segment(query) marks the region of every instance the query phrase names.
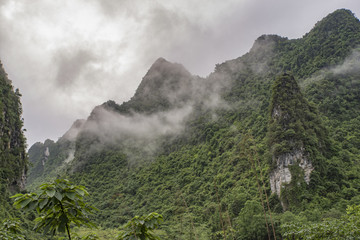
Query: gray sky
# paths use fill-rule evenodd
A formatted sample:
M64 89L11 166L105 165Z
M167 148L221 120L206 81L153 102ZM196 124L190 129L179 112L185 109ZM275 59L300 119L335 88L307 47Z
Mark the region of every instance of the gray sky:
M191 73L205 77L213 71L215 64L238 57L249 51L255 39L263 34L276 34L290 38L299 38L311 30L315 23L338 8L346 8L352 10L356 16L360 17L360 0L224 0L220 1L210 0L33 0L0 0L0 58L13 84L23 95L22 99L27 140L30 146L37 141L43 141L48 138L55 140L62 136L76 119L86 118L94 107L110 99L120 103L131 98L140 82L153 62L159 57L163 57L169 61L183 64Z

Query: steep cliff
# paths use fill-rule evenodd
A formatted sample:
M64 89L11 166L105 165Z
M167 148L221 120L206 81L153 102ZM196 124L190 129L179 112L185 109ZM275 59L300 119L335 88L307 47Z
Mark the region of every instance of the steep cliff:
M14 90L12 83L8 78L0 61L0 220L5 217L14 216L14 211L9 198L14 193L25 189L26 177L28 166L26 150L26 141L23 132L23 122L21 116L22 112L22 108L20 100L21 95L18 89Z
M338 10L316 25L311 32L300 39L291 40L273 35L265 35L258 38L249 52L243 56L217 65L214 72L204 79L192 76L181 65L170 63L160 58L150 68L132 99L120 105L109 101L95 108L76 136L75 158L68 166L66 176L88 187L91 194L91 202L100 209L96 219L103 227L117 227L135 215L156 211L163 214L168 224L165 228L168 239L175 239L179 236L189 239L198 234L205 239L217 239L224 229L231 235L236 229L234 239L252 239L250 234L244 237L246 226L251 225L266 238L266 231L260 199L266 197L258 193L255 172L259 173L259 180L263 177L264 190L268 193L273 192L269 199L271 210L276 211L281 219L276 225L289 218L320 220L321 216L334 213L334 209L343 211L343 206L359 202L360 141L359 97L360 72L358 68L344 75L342 71L329 76L323 72L336 72L346 66L347 58L355 46L360 44L360 22L347 10ZM48 164L53 159L65 162L69 149L49 148ZM323 44L319 39L333 33L331 40ZM250 158L257 159L255 168L251 168ZM355 57L353 66L359 66L360 58ZM281 74L290 68L293 74ZM249 149L254 151L253 155L246 154ZM282 213L284 208L293 212ZM47 150L43 145L40 154ZM46 173L39 178L46 178ZM311 99L315 104L306 100Z
M128 102L125 102L119 106L115 107L116 110L121 113L137 112L149 114L156 112L169 110L169 109L182 106L192 100L194 95L193 92L196 91L197 85L196 85L200 78L192 75L185 69L183 65L176 63L172 63L163 58L158 58L152 65L146 74L143 78L134 95Z
M270 116L268 134L268 142L272 159L271 162L272 170L270 174L270 183L272 192L276 193L283 201L283 206L287 200L294 203L296 196L284 196L283 191L293 188L297 188L304 183L309 184L311 179L311 174L316 166L320 172L323 170L325 164L323 155L326 151L328 146L327 132L318 116L318 112L315 106L311 105L304 97L295 79L292 75L286 73L276 78L273 84L270 106Z
M21 116L22 112L22 108L20 100L21 95L18 89L14 90L12 84L2 66L0 61L0 137L0 172L1 170L0 179L1 183L13 187L23 189L25 185L27 166L27 158L25 150L25 139L22 128L23 124Z

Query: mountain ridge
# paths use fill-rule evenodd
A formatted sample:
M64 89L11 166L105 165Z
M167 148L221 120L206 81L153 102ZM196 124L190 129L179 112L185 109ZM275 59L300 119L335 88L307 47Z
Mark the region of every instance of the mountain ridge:
M205 239L217 238L224 228L229 235L234 227L238 238L250 239L255 233L265 237L266 232L260 200L264 197L257 193L256 171L266 176L264 189L269 195L269 205L277 217L278 226L286 220L287 215L283 211L283 200L271 190L272 149L280 149L276 141L268 146L269 131L287 135L283 138L291 143L300 138L300 144L286 152L291 154L305 146L308 153L304 153L315 169L304 179L311 180L297 187L296 181L302 178L304 173L297 171L283 195L289 201L286 209L290 209L292 220L314 221L331 212L344 210L344 205L358 202L359 184L360 180L356 173L360 166L356 160L360 155L360 149L356 145L360 120L356 113L360 112L356 88L359 84L358 69L346 74L331 72L332 67L347 64L346 58L353 49L360 44L360 23L349 11L341 9L336 11L321 21L303 38L290 40L276 35L263 35L258 38L249 52L238 58L216 65L215 70L206 79L193 76L180 65L174 65L161 58L156 61L145 76L133 98L120 105L113 101L109 101L97 107L86 122L94 121L93 129L85 128L76 139L74 159L67 165L62 165L70 155L65 147L61 150L60 145L52 145L56 151L50 150L49 164L54 161L53 167L63 166L63 174L88 187L93 196L91 200L101 211L96 218L104 227L118 226L134 215L155 211L162 213L172 227L165 228L168 239L188 239L196 234L205 234ZM301 121L300 127L286 123L273 127L269 115L271 111L271 98L273 94L290 95L281 104L295 103L291 114ZM277 78L290 70L289 76L301 85L293 95L281 88L271 89ZM337 19L343 19L333 26L335 34L327 44L319 44L319 38L329 31L324 28ZM329 135L329 144L320 136L324 124ZM303 108L311 113L296 113L296 107ZM252 169L250 159L258 161L256 170ZM345 25L356 26L352 32L350 28L341 31ZM37 172L40 182L47 174ZM322 148L325 144L329 147L324 155ZM228 217L228 222L220 218L221 214ZM256 149L255 155L247 149ZM171 81L170 87L161 88ZM298 104L297 99L307 103ZM286 138L295 134L297 138ZM316 75L317 81L310 81ZM306 127L306 135L301 129ZM247 226L255 226L251 231ZM164 129L177 131L160 131ZM103 125L95 125L97 121ZM290 189L297 189L296 193ZM220 227L221 220L224 227Z

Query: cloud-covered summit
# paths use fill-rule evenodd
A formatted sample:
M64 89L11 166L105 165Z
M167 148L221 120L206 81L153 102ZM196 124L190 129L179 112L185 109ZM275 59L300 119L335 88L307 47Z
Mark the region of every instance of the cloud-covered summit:
M132 103L134 110L150 111L154 108L165 110L172 106L180 106L191 100L194 88L194 81L196 81L196 77L192 76L184 67L183 65L176 63L171 63L163 58L158 58L152 65L142 80L134 95L130 101Z
M354 0L334 1L323 0L317 1L306 0L300 1L277 0L269 2L258 0L193 1L189 0L177 1L144 1L90 0L56 1L34 0L30 4L25 0L0 0L0 58L15 87L21 89L26 131L29 144L48 138L56 139L67 129L74 119L85 118L94 106L111 99L121 102L128 101L131 97L151 64L160 56L164 56L168 60L182 63L193 75L208 76L216 63L239 57L248 51L256 38L263 34L274 33L291 38L299 38L311 28L316 21L338 8L349 8L358 15L360 11L359 4Z

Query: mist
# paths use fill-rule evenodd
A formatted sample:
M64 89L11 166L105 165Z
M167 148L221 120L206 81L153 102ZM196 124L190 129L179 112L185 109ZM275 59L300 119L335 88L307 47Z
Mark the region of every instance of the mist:
M152 65L147 73L143 78L134 96L131 100L120 105L113 102L108 102L94 108L87 120L85 122L78 120L72 127L62 138L72 141L76 141L77 137L83 133L90 134L96 139L88 147L88 151L98 151L107 146L116 146L127 155L130 162L132 162L140 156L145 156L151 158L159 149L165 141L169 141L185 133L185 129L189 121L199 114L199 106L202 111L211 112L209 122L216 121L217 117L216 112L220 109L228 109L232 107L223 100L221 94L231 86L231 76L227 73L216 71L207 78L203 78L192 75L181 64L169 62L161 57ZM238 67L233 66L233 71L240 71L242 68L242 62Z
M356 48L352 50L351 54L347 57L343 63L331 68L330 69L329 71L335 74L335 75L351 73L355 72L359 72L360 68L360 48Z
M335 66L327 67L315 73L309 78L303 80L300 84L301 88L305 88L309 85L315 82L317 82L323 80L329 74L338 75L349 74L353 73L360 72L360 48L354 48L349 55L350 56L347 56L343 62L336 65Z
M35 142L44 140L48 138L55 139L62 135L75 119L85 118L94 107L110 99L119 103L130 100L150 65L159 57L182 63L192 73L206 78L213 70L215 64L241 56L250 49L255 39L264 34L276 34L291 38L299 38L311 29L315 22L338 8L348 8L358 15L360 10L357 1L350 0L338 1L315 1L305 0L300 2L280 0L269 2L258 0L246 0L242 1L228 0L219 2L199 1L154 1L76 0L65 2L34 0L30 4L24 0L0 0L0 58L15 88L19 88L22 95L26 134L30 146Z
M100 106L96 108L93 112L96 116L96 120L91 120L86 123L82 131L88 131L98 136L100 141L105 144L109 144L127 139L128 138L132 138L136 140L152 140L162 135L170 135L180 133L183 129L186 118L191 114L193 109L192 106L186 106L170 110L165 112L161 112L149 115L134 113L129 116L120 114L106 109Z

